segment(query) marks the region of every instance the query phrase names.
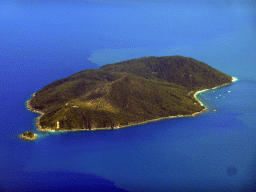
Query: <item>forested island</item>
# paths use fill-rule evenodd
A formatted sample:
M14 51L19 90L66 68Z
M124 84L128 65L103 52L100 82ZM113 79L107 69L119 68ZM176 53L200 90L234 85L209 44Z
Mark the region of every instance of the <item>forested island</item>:
M34 97L27 102L29 110L43 114L37 120L38 130L43 131L65 131L84 130L107 129L115 129L129 126L169 117L174 116L193 116L205 110L205 107L200 104L194 95L197 91L214 88L232 83L232 77L225 74L220 71L215 69L204 63L191 58L179 56L170 56L166 57L145 57L106 65L98 69L94 69L84 70L80 72L63 79L58 80L44 87L32 96Z

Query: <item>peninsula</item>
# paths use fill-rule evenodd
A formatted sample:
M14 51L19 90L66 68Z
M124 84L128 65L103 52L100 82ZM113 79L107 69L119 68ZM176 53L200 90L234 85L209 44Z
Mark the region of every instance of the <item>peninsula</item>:
M206 89L210 89L226 85L232 83L232 77L225 74L220 71L215 69L204 63L191 58L179 56L170 56L166 57L145 57L106 65L98 69L91 69L82 71L63 79L58 80L44 87L32 96L34 97L27 102L29 110L42 114L37 120L38 131L65 131L86 130L109 129L115 129L170 117L195 116L206 109L195 97L196 92Z

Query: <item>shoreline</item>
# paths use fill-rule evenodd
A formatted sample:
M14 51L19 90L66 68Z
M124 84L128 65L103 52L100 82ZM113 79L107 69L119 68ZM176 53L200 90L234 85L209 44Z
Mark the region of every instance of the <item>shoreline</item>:
M18 135L21 139L23 139L27 141L32 141L37 139L37 134L35 134L31 132L33 135L32 136L28 134L30 132L25 132L25 133Z
M30 101L32 98L31 99L27 101L27 107L30 111L41 114L36 120L36 126L38 127L37 130L43 132L64 132L83 131L87 131L106 130L119 129L128 127L140 125L144 124L161 120L166 119L176 118L187 117L195 117L195 116L200 114L207 110L208 110L208 108L204 106L204 105L197 97L197 95L203 92L210 90L216 89L224 86L229 85L233 83L238 80L237 78L233 77L232 78L232 82L223 84L215 87L201 90L196 91L193 96L204 108L200 111L194 113L190 115L180 115L164 117L159 118L136 123L131 123L127 125L114 127L115 128L108 127L100 128L96 128L86 129L76 128L71 130L63 129L59 131L57 129L57 131L50 128L46 128L42 129L39 123L40 123L40 119L44 114L44 113L38 110L36 110L30 105ZM34 97L35 96L35 92L32 96Z
M32 141L37 139L37 136L36 136L32 138L25 136L22 134L18 136L20 137L20 138L25 140L28 141ZM35 133L35 135L36 135L36 134Z

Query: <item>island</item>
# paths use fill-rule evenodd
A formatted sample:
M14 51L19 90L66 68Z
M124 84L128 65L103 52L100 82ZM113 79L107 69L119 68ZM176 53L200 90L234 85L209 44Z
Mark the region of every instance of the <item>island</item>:
M90 69L79 72L66 78L55 81L44 87L33 95L33 98L27 102L28 110L42 114L37 120L38 131L68 131L87 130L116 129L140 124L165 118L178 117L194 116L201 113L207 109L196 98L196 94L200 91L207 89L211 89L230 84L233 82L232 77L202 62L189 57L177 56L155 57L152 56L120 62L103 66L98 69Z
M19 137L25 140L31 141L36 139L37 138L36 134L32 133L34 132L28 131L23 134L19 135Z

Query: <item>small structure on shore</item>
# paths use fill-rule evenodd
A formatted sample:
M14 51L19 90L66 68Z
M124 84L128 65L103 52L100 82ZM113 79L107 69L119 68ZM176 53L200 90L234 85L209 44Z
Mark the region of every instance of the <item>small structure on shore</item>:
M36 134L32 133L34 132L28 131L20 135L19 136L19 137L25 140L31 141L36 139L37 138Z

